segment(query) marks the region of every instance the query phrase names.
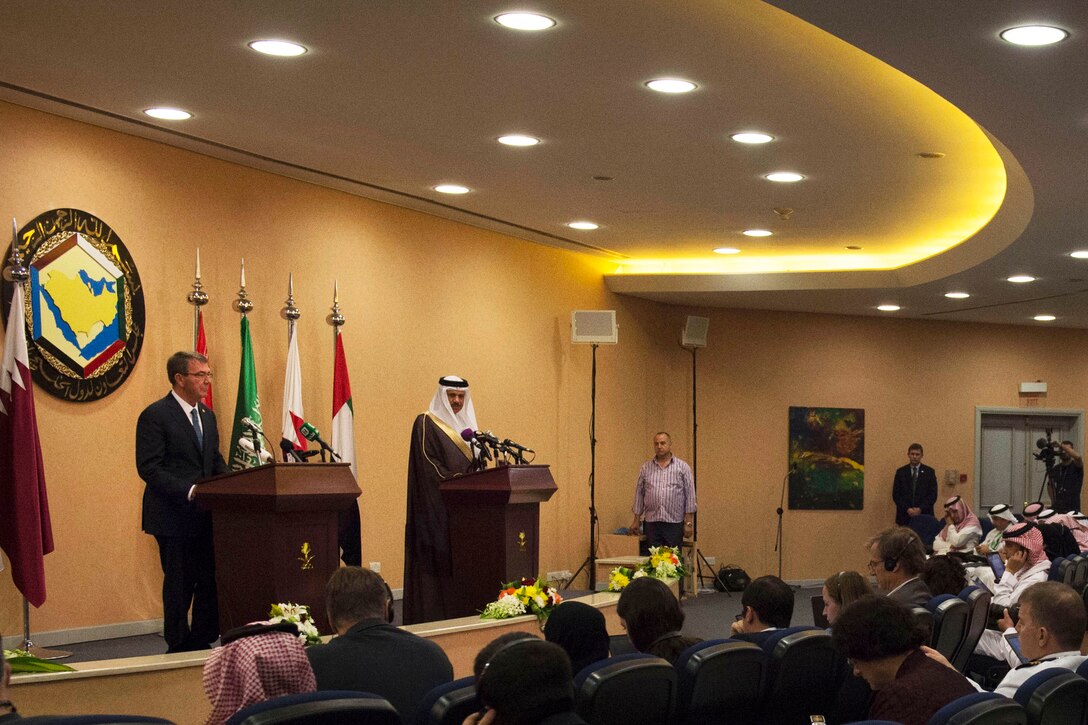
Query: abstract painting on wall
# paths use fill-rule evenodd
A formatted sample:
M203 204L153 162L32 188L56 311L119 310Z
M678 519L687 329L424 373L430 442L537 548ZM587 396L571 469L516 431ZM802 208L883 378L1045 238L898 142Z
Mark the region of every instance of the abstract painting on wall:
M864 497L864 409L797 407L790 406L789 411L789 508L817 510L862 510Z

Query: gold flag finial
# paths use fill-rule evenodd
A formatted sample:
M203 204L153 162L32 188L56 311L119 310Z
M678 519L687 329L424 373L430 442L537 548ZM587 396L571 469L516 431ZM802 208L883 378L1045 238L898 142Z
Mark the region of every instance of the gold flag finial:
M209 300L209 295L204 291L201 279L200 251L197 247L196 252L195 279L191 290L187 296L187 301L196 307L200 307L206 304Z
M338 290L338 283L334 279L334 289L333 304L331 308L331 313L326 318L326 322L337 329L345 323L345 319L342 313L339 305Z
M232 304L232 308L235 311L245 315L252 310L254 306L252 302L248 297L246 289L245 269L244 256L241 260L240 288L236 298Z
M291 322L297 321L301 315L300 309L296 306L293 294L293 273L289 273L288 296L285 302L285 306L282 308L280 313L282 318Z

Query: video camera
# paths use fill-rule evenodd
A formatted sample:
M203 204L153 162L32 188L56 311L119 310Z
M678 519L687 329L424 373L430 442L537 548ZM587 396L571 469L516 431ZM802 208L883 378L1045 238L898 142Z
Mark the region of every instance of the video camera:
M1060 455L1060 446L1059 442L1052 440L1052 429L1047 428L1045 438L1039 438L1036 442L1036 447L1040 450L1033 454L1034 460L1043 461L1047 469L1053 468L1055 459Z

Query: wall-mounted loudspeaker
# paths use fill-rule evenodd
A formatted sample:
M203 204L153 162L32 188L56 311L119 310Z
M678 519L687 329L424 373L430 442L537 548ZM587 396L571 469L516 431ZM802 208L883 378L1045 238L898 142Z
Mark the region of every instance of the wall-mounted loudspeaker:
M686 325L683 331L681 345L684 347L693 347L698 348L706 346L707 335L709 323L709 318L692 316L687 316Z
M616 314L614 310L578 310L572 312L572 343L587 344L618 344L618 333L616 321Z

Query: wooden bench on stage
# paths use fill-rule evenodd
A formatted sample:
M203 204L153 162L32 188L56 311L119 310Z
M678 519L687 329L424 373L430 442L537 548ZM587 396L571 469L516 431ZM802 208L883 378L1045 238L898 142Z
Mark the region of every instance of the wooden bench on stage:
M23 716L107 713L114 714L140 714L170 719L179 725L201 725L208 717L210 706L202 688L202 668L210 653L182 653L73 664L74 672L21 675L12 678L10 696ZM484 620L477 616L406 626L406 630L433 640L443 648L452 663L455 678L471 675L473 661L479 649L496 637L510 631L523 631L541 635L536 616L526 615L509 620ZM602 610L609 634L624 634L614 608L619 595L605 592L576 599Z

